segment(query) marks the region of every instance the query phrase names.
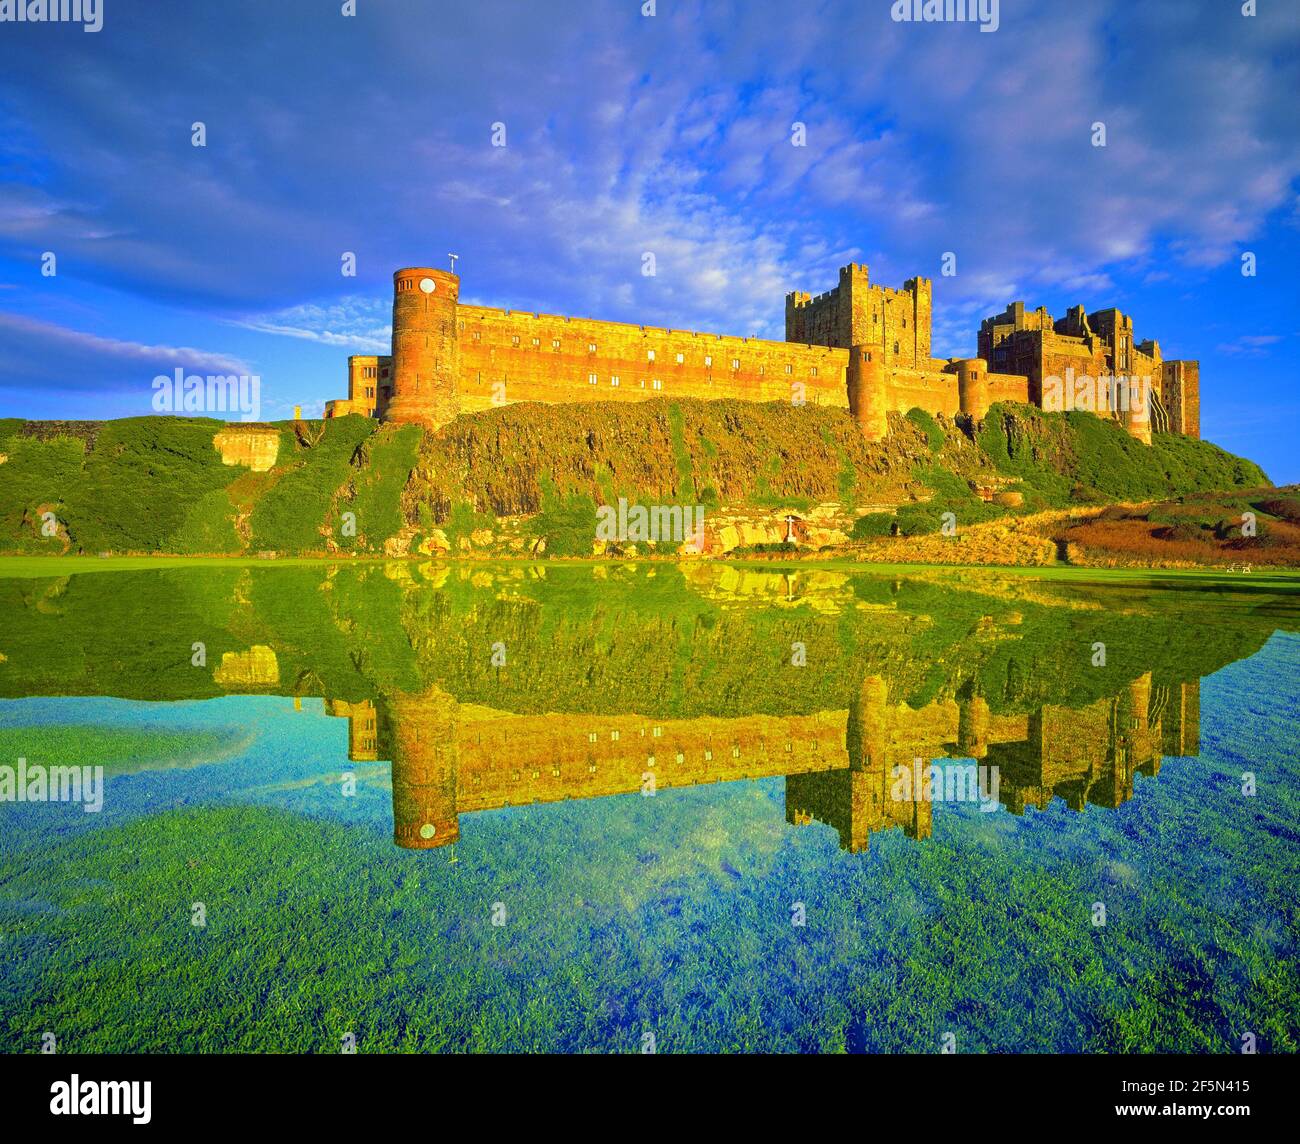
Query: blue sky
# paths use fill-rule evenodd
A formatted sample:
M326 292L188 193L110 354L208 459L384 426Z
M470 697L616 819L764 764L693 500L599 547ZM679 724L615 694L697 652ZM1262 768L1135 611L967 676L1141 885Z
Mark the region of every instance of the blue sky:
M355 17L342 15L343 0L226 0L221 4L105 0L103 28L0 22L0 416L95 418L150 413L153 376L175 370L259 373L266 418L313 412L343 391L346 354L382 349L389 328L392 270L457 255L466 302L781 338L785 291L828 289L843 262L868 262L874 281L896 286L917 273L934 279L935 354L974 354L979 319L1018 299L1061 315L1068 305L1120 306L1169 356L1201 360L1203 436L1259 461L1277 482L1299 480L1297 358L1300 245L1300 3L1262 0L1252 18L1233 0L1001 0L996 33L968 24L894 23L889 0L784 1L658 0L649 18L638 0L357 0ZM957 276L941 277L943 252L957 254ZM357 254L356 278L339 273L344 252ZM193 122L206 124L207 147L191 146ZM45 251L57 254L57 276L40 275ZM1256 254L1257 276L1240 274L1244 251ZM1095 121L1106 123L1107 147L1091 145ZM643 252L656 254L656 276L641 275ZM506 146L492 147L492 124L505 123ZM805 124L806 147L791 145L792 124Z

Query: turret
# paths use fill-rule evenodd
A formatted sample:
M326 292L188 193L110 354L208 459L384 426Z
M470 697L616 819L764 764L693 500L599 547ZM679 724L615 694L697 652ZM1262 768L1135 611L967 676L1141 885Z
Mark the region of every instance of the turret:
M968 415L976 422L985 419L990 403L988 373L988 365L984 359L960 359L955 363L957 376L959 403L960 412Z
M886 679L880 675L867 675L855 695L851 697L846 728L846 745L850 770L882 772L885 764L885 751L888 741L888 691Z
M888 434L886 380L880 350L855 345L850 351L846 375L847 393L850 413L867 441L882 441Z
M392 770L392 794L395 843L400 847L412 849L436 848L456 841L459 833L457 805L457 701L436 687L422 695L395 694L383 700Z
M459 414L457 313L459 277L446 271L416 267L395 272L392 332L392 396L385 412L385 420L406 423L419 423L435 429L450 422Z
M957 748L962 755L978 760L987 758L990 718L990 709L987 700L977 694L958 699L958 729Z

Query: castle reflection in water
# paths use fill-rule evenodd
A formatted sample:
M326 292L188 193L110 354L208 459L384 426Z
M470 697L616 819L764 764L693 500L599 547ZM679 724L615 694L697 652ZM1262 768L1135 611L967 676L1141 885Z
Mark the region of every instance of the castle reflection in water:
M806 569L778 573L718 565L627 567L451 566L395 562L362 566L217 567L0 581L0 614L6 617L0 696L104 695L146 701L202 700L241 694L323 698L327 713L348 720L348 758L357 763L391 764L393 834L399 847L428 850L456 842L462 816L477 811L781 777L788 823L829 825L849 852L866 851L873 833L897 827L918 841L932 834L931 802L893 797L895 767L963 759L997 771L988 792L1013 815L1060 799L1072 809L1116 808L1133 798L1136 774L1156 776L1164 758L1199 754L1201 680L1254 654L1276 633L1300 627L1291 586L1223 584L1199 592L1157 583L1062 582L996 573ZM200 640L209 662L198 668L189 657ZM491 649L508 648L509 667L495 665Z
M349 759L358 762L391 761L394 840L402 848L435 848L457 841L460 815L488 809L779 776L785 777L786 820L795 825L823 822L837 830L842 848L864 852L875 832L899 826L910 839L925 839L931 834L932 802L891 798L893 768L912 766L913 760L972 759L1000 771L999 801L1015 815L1059 797L1076 812L1090 804L1114 809L1133 797L1134 774L1158 775L1163 756L1198 755L1200 681L1154 686L1149 671L1125 685L1116 696L1075 709L1048 704L1029 714L995 715L979 695L934 702L918 710L890 700L887 681L879 674L866 677L846 710L789 716L754 715L735 718L652 719L634 715L517 715L458 703L439 688L363 701L325 700L328 713L349 719Z

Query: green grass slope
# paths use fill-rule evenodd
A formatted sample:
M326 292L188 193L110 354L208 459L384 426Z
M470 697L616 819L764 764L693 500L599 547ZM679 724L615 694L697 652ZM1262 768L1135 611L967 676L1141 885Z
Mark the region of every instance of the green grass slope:
M957 511L964 522L1070 504L1163 499L1203 492L1265 487L1269 480L1257 466L1205 442L1159 434L1150 448L1135 442L1116 425L1086 414L1045 414L1025 406L997 405L977 430L916 410L891 417L891 436L879 443L865 442L843 410L769 403L657 399L638 403L520 404L461 417L437 435L354 416L321 422L279 423L279 455L268 473L224 464L213 440L224 423L198 418L153 417L104 422L0 422L0 554L169 554L184 555L392 553L439 530L453 543L506 517L529 517L525 537L547 536L551 556L588 553L596 506L623 498L643 504L690 504L765 512L836 502L864 539L899 524L906 535L934 531L943 511ZM1021 493L1024 504L1012 507L982 502L973 486L991 484ZM901 505L897 514L870 510Z

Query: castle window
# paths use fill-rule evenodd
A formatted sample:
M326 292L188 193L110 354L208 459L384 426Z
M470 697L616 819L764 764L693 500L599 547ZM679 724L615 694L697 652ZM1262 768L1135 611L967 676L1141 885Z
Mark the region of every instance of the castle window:
M561 347L561 343L559 339L552 339L552 349L558 351Z
M474 341L481 341L481 331L473 331L472 337Z
M712 364L712 359L711 355L706 355L704 359L704 363L707 368L711 368Z
M906 318L902 318L902 328L906 329L907 325L907 321Z
M680 364L684 363L684 354L679 352L676 356L676 363Z
M540 339L536 337L531 338L531 343L533 347L540 347Z
M893 351L895 354L899 353L899 344L896 340L893 344Z
M463 331L465 327L465 323L463 319L458 322L458 329Z
M593 385L597 385L597 375L594 373L589 373L588 378L589 384Z
M591 732L588 737L590 742L595 743L598 739L598 734L595 732Z
M512 345L516 347L520 345L520 337L516 335L511 337Z
M662 733L662 726L655 726L652 731L652 737L660 737Z
M712 753L711 749L706 749L704 752L705 761L712 761Z
M873 323L878 323L878 316L877 312L873 311L872 314L872 319Z
M792 366L788 364L784 366L784 373L789 376L792 372Z
M588 353L595 353L597 350L597 345L594 343L588 343Z
M732 359L731 366L732 370L739 370L740 366L740 359Z
M620 383L620 379L618 375L612 375L611 378L611 387L618 387Z
M818 367L812 367L810 372L812 377L818 377Z
M617 730L613 730L610 734L611 741L618 741L620 737L620 732Z
M662 389L662 383L660 379L652 379L652 388L656 390Z
M648 361L653 362L656 357L655 350L652 349L648 351Z

